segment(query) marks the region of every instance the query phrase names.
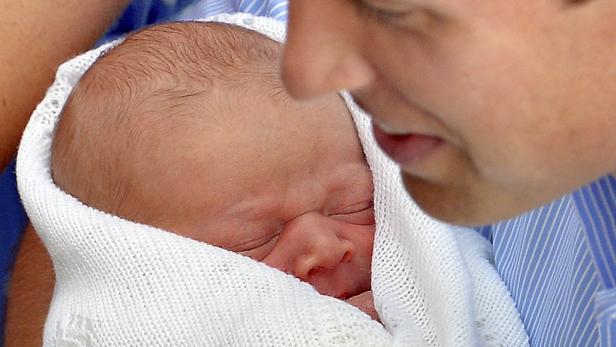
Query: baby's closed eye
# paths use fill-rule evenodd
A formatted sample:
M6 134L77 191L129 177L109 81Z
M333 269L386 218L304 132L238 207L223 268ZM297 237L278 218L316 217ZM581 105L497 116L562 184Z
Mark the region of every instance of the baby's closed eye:
M279 237L279 233L273 233L267 235L251 245L240 250L234 250L234 251L243 255L259 261L266 257L271 251L274 247Z
M338 220L353 224L362 225L372 225L375 223L374 218L374 210L373 201L371 200L340 208L337 208L328 213L329 216Z

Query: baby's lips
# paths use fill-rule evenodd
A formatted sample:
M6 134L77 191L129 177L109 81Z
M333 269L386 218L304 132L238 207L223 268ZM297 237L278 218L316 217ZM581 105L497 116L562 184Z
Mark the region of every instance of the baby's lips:
M347 292L343 292L341 293L340 294L335 296L337 299L343 300L347 300L349 297L349 296Z

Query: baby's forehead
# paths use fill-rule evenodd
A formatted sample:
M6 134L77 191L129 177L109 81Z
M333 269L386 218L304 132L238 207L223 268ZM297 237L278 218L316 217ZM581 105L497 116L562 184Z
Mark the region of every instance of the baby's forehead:
M84 76L73 92L66 109L68 113L78 114L92 127L114 132L113 136L133 137L136 145L140 143L139 139L156 139L167 136L174 128L214 122L226 113L239 107L238 100L244 100L247 104L256 103L258 96L272 97L281 94L282 85L277 73L278 43L258 33L229 24L197 22L179 22L150 27L132 35L102 56ZM227 117L226 122L233 121Z

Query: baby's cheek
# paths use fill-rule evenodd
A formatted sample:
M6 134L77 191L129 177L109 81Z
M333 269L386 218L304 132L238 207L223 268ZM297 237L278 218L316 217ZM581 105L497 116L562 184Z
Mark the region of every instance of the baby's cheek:
M292 268L291 263L292 260L289 255L289 249L277 243L272 245L271 249L264 254L260 259L255 259L273 268L275 268L286 273L293 275L291 268Z
M363 258L371 259L372 255L374 242L375 232L376 228L375 225L361 225L363 226L354 225L347 230L345 235L350 241L354 243L356 250L356 256Z

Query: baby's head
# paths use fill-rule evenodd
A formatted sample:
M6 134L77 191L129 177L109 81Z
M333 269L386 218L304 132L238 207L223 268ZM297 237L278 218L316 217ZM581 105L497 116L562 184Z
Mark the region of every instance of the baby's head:
M374 231L372 175L366 163L350 114L339 96L329 96L308 104L294 101L284 91L278 74L279 44L255 32L224 24L185 22L152 27L135 34L100 58L82 78L64 109L53 143L52 172L56 185L88 205L133 221L151 225L251 257L295 276L313 285L320 293L342 298L352 296L370 289L370 268Z

